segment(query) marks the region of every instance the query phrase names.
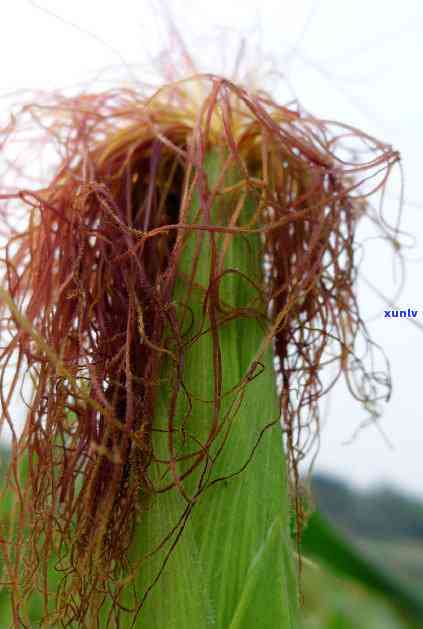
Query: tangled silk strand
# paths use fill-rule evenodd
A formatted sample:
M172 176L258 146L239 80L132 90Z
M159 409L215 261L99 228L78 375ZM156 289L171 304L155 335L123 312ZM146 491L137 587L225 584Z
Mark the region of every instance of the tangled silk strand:
M277 105L265 94L252 94L226 80L209 74L169 85L145 99L130 90L67 98L54 97L42 104L25 106L2 133L2 152L29 129L40 130L41 141L31 140L22 167L18 159L5 170L20 182L34 153L54 150L55 172L44 187L25 184L14 190L4 182L1 198L2 233L5 237L2 277L1 401L3 416L14 434L9 483L16 495L14 529L2 543L6 580L12 588L16 620L22 599L35 587L37 570L43 572L53 556L59 563L66 558L66 588L79 592L79 610L61 609L70 618L82 618L93 590L80 584L85 580L103 585L116 579L127 558L136 518L145 497L165 491L179 491L188 499L184 480L208 461L221 426L216 418L205 441L183 455L171 448L166 458L155 451L152 437L164 359L170 363L175 397L183 386L181 374L188 332L172 295L187 234L196 230L225 235L227 240L261 234L263 283L256 287L257 299L264 305L271 325L264 341L273 345L280 393L281 415L292 477L298 481L297 465L318 425L318 401L343 372L353 396L368 405L380 396L381 377L372 373L372 352L354 295L356 223L363 214L373 215L366 198L383 187L399 156L391 148L347 126L318 120L297 109ZM216 287L223 269L217 254L204 300L204 309L217 313L213 320L216 327L231 318L254 315L254 307L248 313L222 307ZM18 438L12 417L13 399L25 374L33 381L23 434ZM207 185L206 156L216 146L224 157L221 177L214 187ZM367 341L370 369L366 370L355 350L358 337ZM361 162L346 157L351 137L365 149ZM322 384L321 365L330 362L338 366L332 383ZM226 200L227 213L218 223L210 212L211 205ZM254 202L255 216L245 222L241 209L246 196ZM169 403L167 422L169 432L176 430L175 406ZM149 472L153 461L162 468L162 483L154 482ZM200 209L195 224L187 218L195 197ZM101 559L101 580L94 562L83 564L90 553ZM199 478L197 496L206 488L208 476ZM230 186L224 174L238 173ZM184 475L174 471L183 459ZM216 382L216 401L223 394ZM379 221L385 236L394 237Z

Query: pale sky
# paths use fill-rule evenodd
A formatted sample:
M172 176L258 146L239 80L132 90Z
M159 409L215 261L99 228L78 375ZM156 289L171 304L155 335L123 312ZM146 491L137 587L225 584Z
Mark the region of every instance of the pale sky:
M168 0L164 3L124 0L109 3L99 0L40 0L40 8L27 0L4 0L2 7L2 33L0 41L0 119L4 119L10 105L23 97L12 93L24 89L60 89L80 84L81 88L116 85L151 78L151 61L167 45L164 16L166 6L198 63L199 70L216 72L232 67L234 54L244 37L249 53L246 58L253 77L258 81L271 65L287 80L270 85L281 99L295 94L304 107L317 116L353 124L389 143L402 152L405 177L405 199L403 229L417 238L418 248L404 252L409 259L406 288L398 304L416 308L423 324L423 255L422 246L423 220L422 164L423 132L423 91L421 77L423 57L423 4L420 0L384 1L380 0L306 1L278 1ZM422 371L423 333L404 319L383 319L383 304L362 285L359 295L371 335L384 349L391 363L394 391L379 424L393 448L388 446L374 425L361 430L352 442L346 445L366 416L340 385L334 392L328 404L316 466L317 470L331 471L363 486L376 482L389 482L423 496L422 466L423 452ZM366 277L389 295L393 295L393 265L389 250L379 243L369 243L364 268ZM399 188L393 184L386 206L387 215L394 219Z

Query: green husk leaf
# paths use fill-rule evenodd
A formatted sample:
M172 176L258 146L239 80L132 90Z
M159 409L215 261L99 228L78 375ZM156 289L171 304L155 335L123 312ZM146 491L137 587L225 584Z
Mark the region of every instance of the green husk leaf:
M209 488L200 495L158 582L149 593L136 626L149 628L230 627L276 627L283 629L297 629L299 625L295 574L293 570L288 525L289 515L288 492L271 346L261 356L261 372L247 384L241 406L237 406L239 393L232 390L249 369L265 338L265 312L262 319L239 317L219 329L224 397L220 411L222 418L226 413L231 425L229 436L220 454L213 464ZM212 334L209 330L196 340L185 353L183 379L186 389L192 393L192 423L187 422L186 430L202 443L212 420L214 387ZM175 289L175 301L182 305L187 299L186 278L191 271L196 248L200 251L194 280L195 286L187 302L195 323L203 319L204 288L209 285L211 238L216 238L216 249L221 250L224 237L192 231L187 234L180 263L180 278ZM134 547L140 554L153 547L180 518L186 504L174 490L155 497L153 505L141 518ZM225 268L238 270L253 278L262 274L259 236L232 239L225 257ZM255 289L238 274L228 273L220 287L220 298L233 307L245 307L255 298ZM137 588L146 589L166 557L171 541L150 560L140 566ZM216 150L207 155L205 168L210 188L217 181L222 163L222 155ZM160 425L160 415L166 412L169 397L164 386L155 425ZM255 207L247 198L243 212L243 222L254 215ZM180 396L178 403L178 417L185 417L188 410L186 397ZM199 472L183 482L194 494ZM195 222L200 202L196 196L192 203L190 221ZM156 433L156 449L165 451L165 439L161 433ZM214 480L236 473L245 467L241 473L214 484ZM212 212L222 211L221 205L216 204Z
M279 595L275 595L275 584L278 585L279 592L290 592L286 577L284 581L280 565L275 559L285 552L287 547L286 539L284 539L284 525L281 518L277 518L271 527L267 537L259 550L250 567L245 585L230 625L229 629L253 629L257 627L268 628L275 627L275 618L284 619L278 626L293 627L299 625L294 623L297 613L289 598L284 599Z

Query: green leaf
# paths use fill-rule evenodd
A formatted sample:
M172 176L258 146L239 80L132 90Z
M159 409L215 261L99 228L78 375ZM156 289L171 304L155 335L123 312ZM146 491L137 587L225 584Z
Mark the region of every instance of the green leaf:
M273 561L274 579L266 582L273 628L298 628L296 582L293 569L288 529L289 511L287 482L279 416L280 410L276 389L272 347L268 347L260 357L260 364L254 370L254 362L266 336L266 313L258 300L257 290L246 278L262 284L262 252L259 234L247 238L238 236L230 240L226 251L223 268L226 272L219 285L221 302L228 308L254 308L262 316L239 316L219 328L221 355L223 397L220 412L231 424L228 440L213 466L212 479L231 477L226 481L217 483L202 495L193 512L192 523L218 627L229 627L245 589L251 566L264 543L275 518L280 517L282 525L276 529L280 534ZM192 418L204 417L204 428L190 425L199 440L205 442L212 419L212 406L201 401L214 399L213 349L211 333L204 335L193 344L186 358L184 381L187 389L194 394ZM209 283L211 265L210 254L214 240L218 252L223 251L225 235L214 235L198 231L190 234L185 245L181 266L186 275L191 271L195 251L200 251L194 280L196 285L205 288ZM225 156L216 150L208 155L206 167L210 189L217 182ZM204 294L200 287L189 303L195 321L202 321ZM216 223L232 211L219 199L210 211ZM241 222L246 225L256 211L255 203L247 196L241 216ZM252 376L245 389L241 404L238 409L239 394L231 392L250 369ZM200 200L194 198L191 219L195 221ZM177 290L182 301L186 290L182 279ZM227 177L227 184L238 176L232 172ZM188 408L180 400L180 413L186 412ZM263 433L263 428L273 422L272 426ZM237 409L236 415L231 415L232 407ZM194 489L195 478L190 479Z
M363 586L383 596L391 603L401 609L408 619L423 623L423 599L418 596L401 581L395 574L383 569L359 550L343 535L338 531L319 513L315 512L311 516L303 533L301 543L302 549L305 554L323 561L332 571L341 576L355 580Z
M223 396L220 400L219 419L223 426L210 453L214 457L209 488L198 498L160 579L149 594L137 625L150 629L220 627L238 626L283 629L298 629L297 583L293 567L288 525L289 517L288 492L273 361L272 346L261 352L259 366L254 363L266 336L267 317L255 287L246 277L262 282L262 254L259 236L238 237L230 239L224 260L224 273L219 286L221 303L227 308L255 309L253 315L238 316L218 328ZM222 252L226 236L193 230L186 233L179 265L180 276L175 286L174 299L182 313L191 313L191 324L184 353L183 383L191 398L182 393L178 396L176 417L184 420L184 434L178 445L178 451L191 452L195 446L206 441L213 419L216 380L212 322L204 304L210 279L212 249ZM153 506L141 518L137 535L137 549L141 555L163 536L182 515L186 503L175 490L154 498ZM161 402L154 424L165 429L155 433L155 449L167 456L167 410L172 393L171 383L166 384L166 367L160 391ZM138 585L145 590L170 548L168 544L140 567ZM223 157L217 150L209 153L205 165L209 188L213 187L220 173ZM194 196L187 220L193 223L204 221L198 196ZM191 496L195 495L201 474L200 470L184 480L184 486ZM255 204L247 198L241 215L244 225L255 212ZM210 209L215 219L224 220L226 208L221 199ZM237 386L246 373L250 374L242 398ZM193 290L188 279L193 271L193 260L196 260ZM222 449L225 432L230 427L229 435ZM183 474L184 466L180 463L179 474Z
M296 612L288 598L284 599L280 596L275 596L275 585L279 592L289 591L286 581L276 558L280 558L284 551L283 546L287 544L284 535L284 526L281 518L277 518L271 527L267 537L253 560L247 575L247 579L231 623L229 629L242 629L271 628L279 626L290 627L295 625ZM275 624L276 618L284 620L280 625Z
M177 540L177 532L164 546L162 550L140 566L135 583L139 593L145 592L152 584L160 571L161 565L167 554L171 550L167 564L145 601L145 605L140 612L136 627L176 629L182 628L205 629L210 626L211 615L207 591L199 559L197 546L189 524L172 550L170 545ZM155 500L146 517L141 519L133 546L133 552L141 556L156 546L169 532L175 524L183 507L180 497L174 492L168 492Z

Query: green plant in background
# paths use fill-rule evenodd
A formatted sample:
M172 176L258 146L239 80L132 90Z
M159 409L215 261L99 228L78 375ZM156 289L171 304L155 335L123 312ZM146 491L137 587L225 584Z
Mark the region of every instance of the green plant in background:
M308 573L309 601L314 600L310 607L314 608L314 614L323 618L328 625L349 627L353 629L363 627L370 629L386 626L400 626L420 627L423 620L423 598L416 592L395 572L384 567L369 557L325 519L323 515L316 511L310 516L302 536L301 547L306 556L318 561L324 566L323 576L316 569ZM351 595L346 595L346 588L335 594L335 590L340 590L335 578L327 573L328 568L333 575L343 578L349 584ZM326 604L316 609L316 595L326 596ZM323 586L317 583L319 579L323 580ZM329 624L328 617L334 618ZM358 595L354 597L354 587ZM309 595L314 588L314 596ZM329 600L333 594L332 604ZM313 623L311 614L310 622Z
M373 595L365 587L334 576L331 570L324 569L319 563L313 566L305 566L303 577L303 593L305 601L305 606L302 613L304 629L416 629L422 625L415 625L405 620L385 599Z
M304 518L298 494L298 463L308 443L301 436L318 427L318 401L325 392L320 373L325 363L334 361L347 376L353 395L369 407L379 394L354 350L358 337L367 340L354 297L356 224L363 212L372 212L365 202L375 173L374 190L381 188L399 156L390 147L341 125L330 125L296 109L280 106L263 93L251 93L223 78L207 75L168 85L147 97L128 90L52 100L42 106L26 106L5 131L3 146L19 136L19 123L31 118L59 153L50 181L43 188L25 187L2 195L5 229L13 212L22 211L25 227L10 230L4 253L2 320L7 341L1 353L3 418L13 427L11 404L24 372L33 379L33 391L22 436L13 435L11 464L6 492L13 505L2 532L4 594L10 595L9 622L14 626L193 628L299 627L297 581L289 532L289 474L298 543ZM359 164L347 158L351 133L370 154ZM22 179L26 164L15 163ZM5 381L13 360L11 384Z

